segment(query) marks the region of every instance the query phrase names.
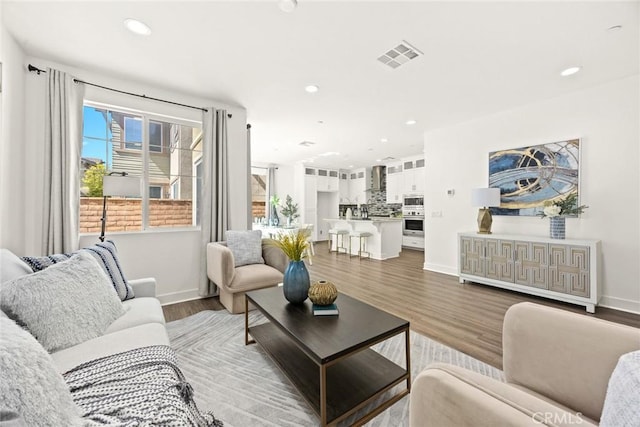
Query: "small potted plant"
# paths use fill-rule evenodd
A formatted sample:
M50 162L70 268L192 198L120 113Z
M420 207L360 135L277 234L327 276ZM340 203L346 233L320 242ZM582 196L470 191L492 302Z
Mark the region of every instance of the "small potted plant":
M306 227L293 230L289 230L281 231L276 238L272 240L268 243L281 249L285 254L289 258L290 262L284 274L283 285L283 292L286 299L290 302L296 304L304 302L307 298L310 285L310 280L308 271L303 260L308 255L309 238L311 234L311 229Z
M577 216L589 207L585 205L578 205L578 197L577 192L572 192L565 197L545 202L544 205L543 212L540 214L542 218L549 217L550 219L550 237L556 239L565 239L565 218L568 216Z
M287 195L283 206L280 212L287 218L287 226L290 227L295 219L299 217L298 210L298 204L294 204L290 195Z

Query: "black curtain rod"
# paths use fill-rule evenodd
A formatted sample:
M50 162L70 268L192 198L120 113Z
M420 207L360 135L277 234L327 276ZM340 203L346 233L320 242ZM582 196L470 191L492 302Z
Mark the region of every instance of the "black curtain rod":
M130 92L120 90L96 84L73 78L74 83L80 83L119 93L151 100L170 104L188 108L200 110L205 112L209 110L208 109L175 102L153 97L150 97L143 94L142 95ZM38 68L32 65L33 64L28 64L28 71L35 72L39 75L42 73L46 73L46 71ZM232 118L232 114L228 113L228 118Z

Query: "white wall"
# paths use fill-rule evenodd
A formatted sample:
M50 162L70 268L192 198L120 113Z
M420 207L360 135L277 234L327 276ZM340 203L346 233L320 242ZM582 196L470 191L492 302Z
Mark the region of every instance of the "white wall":
M138 233L107 233L107 239L115 241L126 280L148 277L155 277L157 281L157 291L158 297L162 304L198 298L198 291L197 287L200 262L200 230L180 231L164 230L166 231L145 231ZM97 242L97 235L85 235L80 237L80 247L90 246Z
M637 75L592 88L451 127L425 132L426 181L425 204L425 269L453 274L457 273L457 232L476 230L477 209L470 206L470 192L472 188L488 186L488 152L497 150L564 140L571 138L581 138L581 202L589 206L580 219L567 219L567 238L602 240L603 281L601 305L640 313L640 177L638 165L640 158L640 138L639 79ZM548 236L549 221L533 217L514 217L494 216L492 231L499 233L515 233ZM447 196L446 189L456 189L455 197ZM433 211L442 211L442 218L431 217Z
M23 219L22 223L10 220L11 228L5 232L8 242L21 240L21 245L6 245L19 255L39 253L41 236L42 188L42 177L38 172L43 160L41 153L44 139L44 113L47 76L27 72L25 65L30 62L40 68L53 67L70 73L80 79L123 90L196 106L226 108L233 116L228 122L230 185L230 229L246 229L249 223L249 168L246 132L246 110L241 107L228 105L212 100L187 95L165 89L85 70L64 64L56 64L40 58L27 57L16 60L22 62L24 86L24 114L16 114L24 118L22 143L12 158L12 166L16 171L25 170L26 175L20 191L14 191L12 196L24 205L18 215ZM107 235L117 243L127 278L156 277L158 284L158 294L164 303L197 297L199 261L198 251L200 236L199 230L177 231L160 230L137 233L115 233ZM200 120L202 112L111 92L86 86L85 99L115 106L124 106L174 117ZM80 247L97 242L97 234L81 236ZM0 208L3 213L10 209L11 203L3 198ZM6 143L3 136L3 158Z
M24 53L3 26L0 30L0 62L2 62L2 93L0 93L0 124L1 128L0 159L0 246L19 252L24 251L24 238L19 234L12 231L16 229L25 230L24 215L24 205L25 155L22 145L24 141L24 98L25 80Z
M295 177L295 167L292 165L276 165L277 168L275 172L275 193L281 198L282 203L288 194L292 196L294 203L299 203L299 210L303 209L303 207L299 200L296 200L295 183L296 179L300 180L305 177Z

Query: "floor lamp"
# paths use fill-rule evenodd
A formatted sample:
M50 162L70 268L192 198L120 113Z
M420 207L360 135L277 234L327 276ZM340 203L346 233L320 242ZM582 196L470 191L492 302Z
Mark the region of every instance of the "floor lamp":
M107 175L103 176L103 212L101 220L101 233L99 240L103 243L105 236L105 230L107 215L106 207L107 205L107 197L115 196L124 197L141 197L141 178L128 176L128 172L112 172Z
M500 207L500 188L478 188L476 189L472 189L472 206L480 207L477 218L478 226L478 234L491 234L492 217L489 207Z

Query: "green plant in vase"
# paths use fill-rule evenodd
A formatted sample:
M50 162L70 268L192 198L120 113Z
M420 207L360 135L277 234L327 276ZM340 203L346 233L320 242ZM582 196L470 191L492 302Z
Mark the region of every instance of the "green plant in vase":
M547 201L545 202L543 212L539 214L543 217L572 216L576 216L583 213L584 210L588 208L587 204L578 206L578 196L577 192L573 192L563 198Z
M283 292L286 299L293 304L299 304L305 301L308 295L310 284L310 280L308 271L303 260L308 255L309 239L311 233L311 229L307 227L289 231L281 231L276 238L269 241L270 245L280 248L290 260L289 264L284 274L283 283Z
M270 215L270 223L269 225L275 226L279 226L280 221L278 215L277 208L280 203L280 199L277 195L273 195L270 199L271 210Z
M550 237L554 239L564 239L566 227L565 224L565 218L568 216L577 216L589 207L585 205L578 205L578 196L577 192L573 192L564 197L545 202L543 210L540 214L542 218L546 217L550 218Z
M290 195L287 195L283 206L280 212L287 218L287 226L291 226L295 219L299 217L298 210L298 204L294 204Z

